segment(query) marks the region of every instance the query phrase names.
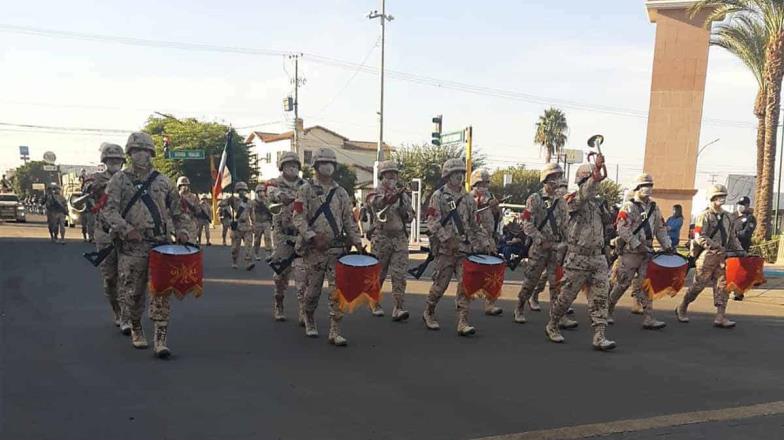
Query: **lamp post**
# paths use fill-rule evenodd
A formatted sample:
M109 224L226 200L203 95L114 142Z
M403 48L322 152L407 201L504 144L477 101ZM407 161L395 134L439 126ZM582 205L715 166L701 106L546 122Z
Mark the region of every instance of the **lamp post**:
M387 21L391 21L395 18L392 15L386 14L385 5L385 0L381 0L381 13L376 10L369 13L367 17L371 19L379 18L381 26L381 47L380 70L380 99L378 115L379 115L379 137L377 149L377 156L374 165L374 173L373 177L374 183L374 187L378 187L378 180L377 171L379 162L384 159L383 150L383 135L384 101L384 62L385 40L385 25Z

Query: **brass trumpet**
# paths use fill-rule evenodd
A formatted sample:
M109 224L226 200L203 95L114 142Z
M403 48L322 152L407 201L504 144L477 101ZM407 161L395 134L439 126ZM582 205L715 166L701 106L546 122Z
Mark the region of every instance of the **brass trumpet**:
M81 213L85 211L87 207L86 200L93 196L93 193L88 193L70 200L70 205L76 212Z
M387 216L387 212L394 202L389 204L379 211L376 214L377 221L381 223L386 223L388 220ZM402 186L396 191L395 197L399 198L402 194L411 192L410 188Z
M282 208L286 205L283 203L272 203L274 204L270 204L268 208L272 215L279 215L282 210Z
M502 203L512 198L512 195L508 195L499 200L499 203ZM488 205L484 207L477 210L477 214L479 212L482 212L490 208L489 203ZM496 199L495 196L492 196L490 200L492 200Z

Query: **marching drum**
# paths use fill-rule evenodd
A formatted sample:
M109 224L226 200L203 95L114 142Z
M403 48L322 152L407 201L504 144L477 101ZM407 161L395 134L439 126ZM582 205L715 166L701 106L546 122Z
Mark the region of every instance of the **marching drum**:
M358 305L368 302L372 304L377 303L381 300L380 294L381 290L380 276L381 268L379 261L373 254L349 253L339 258L336 265L335 274L336 293L342 310L352 312Z
M647 274L646 278L643 282L642 287L650 299L658 299L666 295L673 297L683 288L688 270L688 260L682 256L677 254L661 254L652 258L647 265Z
M463 285L466 296L470 298L477 294L491 300L499 298L504 281L506 262L498 256L476 254L467 256L463 262Z
M766 283L763 272L764 260L761 256L745 256L743 257L730 257L726 259L726 267L725 272L728 291L742 295L751 288Z
M203 261L201 249L194 245L164 244L154 247L149 254L149 290L152 295L166 296L174 293L180 300L190 292L196 297L200 297L203 292Z

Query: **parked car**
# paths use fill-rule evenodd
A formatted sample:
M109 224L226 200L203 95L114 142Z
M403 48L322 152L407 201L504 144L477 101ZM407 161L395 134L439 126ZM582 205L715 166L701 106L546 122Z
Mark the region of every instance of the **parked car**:
M13 220L17 222L26 222L26 212L24 207L19 198L16 194L4 193L0 195L0 219L5 220Z

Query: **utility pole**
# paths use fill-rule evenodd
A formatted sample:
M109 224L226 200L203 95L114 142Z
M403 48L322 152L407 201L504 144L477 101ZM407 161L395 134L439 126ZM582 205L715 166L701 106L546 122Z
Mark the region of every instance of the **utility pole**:
M616 170L615 183L618 184L619 184L619 164L616 164Z
M295 119L294 124L294 150L301 162L303 159L300 149L299 141L300 135L299 133L298 90L300 83L298 72L298 61L302 54L289 55L289 58L294 60L294 98L293 107Z
M381 14L376 9L368 14L368 19L373 19L380 18L381 28L381 47L380 70L380 98L378 116L379 114L379 137L377 149L377 157L374 166L374 186L378 187L378 179L377 175L378 163L384 159L383 146L384 88L384 65L385 43L385 25L387 21L392 21L395 17L386 14L385 5L385 0L381 0Z
M470 178L472 171L472 126L470 126L465 129L466 155L466 171L465 186L467 191L471 191L471 185Z

